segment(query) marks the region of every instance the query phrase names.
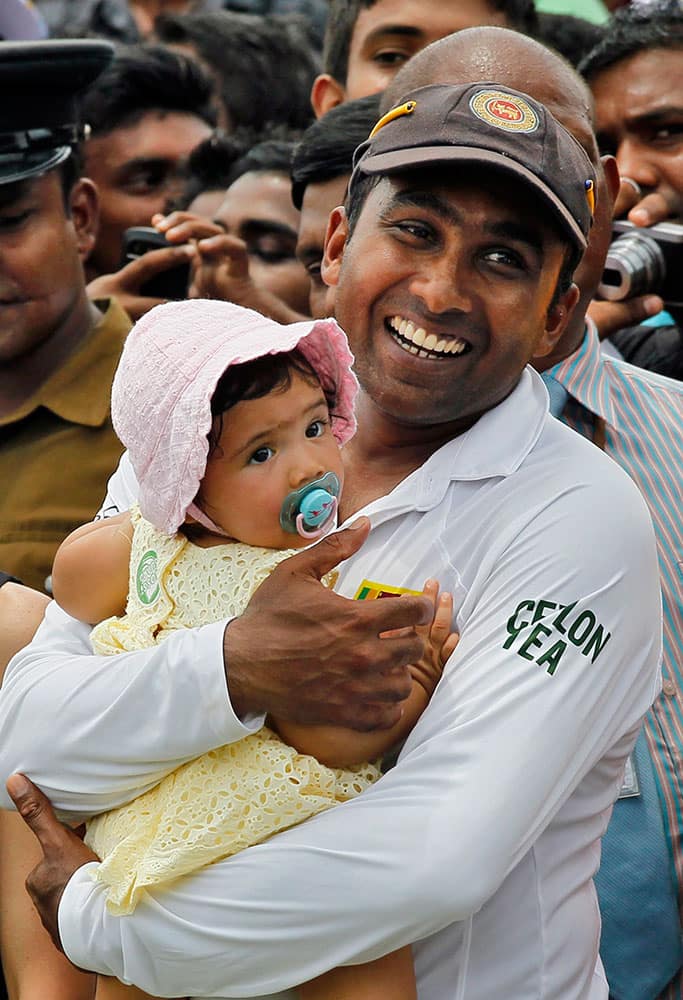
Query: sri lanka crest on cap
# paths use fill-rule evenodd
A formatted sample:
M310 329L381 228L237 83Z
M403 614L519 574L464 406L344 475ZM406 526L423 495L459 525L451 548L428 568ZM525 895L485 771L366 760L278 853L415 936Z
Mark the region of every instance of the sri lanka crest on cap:
M532 107L519 96L496 90L483 90L473 95L469 103L471 111L484 122L495 127L509 131L529 133L535 131L539 124L538 116Z

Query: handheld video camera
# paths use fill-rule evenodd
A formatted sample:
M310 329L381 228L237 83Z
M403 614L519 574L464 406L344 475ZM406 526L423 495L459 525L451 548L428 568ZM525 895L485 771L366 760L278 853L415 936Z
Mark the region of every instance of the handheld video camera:
M619 301L649 293L655 293L662 297L667 305L680 306L683 302L683 222L662 222L648 228L638 227L625 220L618 220L613 223L613 241L608 252L601 283L598 288L598 296L609 301Z

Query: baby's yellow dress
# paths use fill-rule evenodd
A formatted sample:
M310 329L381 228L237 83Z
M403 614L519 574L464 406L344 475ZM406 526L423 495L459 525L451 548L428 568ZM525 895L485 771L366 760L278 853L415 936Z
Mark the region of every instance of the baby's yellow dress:
M161 783L129 804L94 818L88 825L86 842L102 860L95 876L108 887L108 907L115 913L131 913L145 888L160 885L237 852L338 803L351 799L375 782L381 773L373 763L346 769L332 769L290 747L265 726L260 731L241 740L209 752L171 772ZM174 630L207 624L241 613L254 590L291 551L263 549L236 542L202 549L182 535L164 536L142 518L138 508L131 510L134 532L130 561L129 592L125 616L102 621L90 635L95 652L105 654L141 649L158 643Z

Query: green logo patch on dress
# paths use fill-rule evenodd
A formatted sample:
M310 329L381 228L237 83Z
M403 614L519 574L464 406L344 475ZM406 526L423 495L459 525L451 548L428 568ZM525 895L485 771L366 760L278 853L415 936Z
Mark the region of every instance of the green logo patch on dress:
M138 564L136 575L136 589L138 598L143 605L149 606L155 602L160 593L157 564L157 553L153 550L148 550L142 556Z

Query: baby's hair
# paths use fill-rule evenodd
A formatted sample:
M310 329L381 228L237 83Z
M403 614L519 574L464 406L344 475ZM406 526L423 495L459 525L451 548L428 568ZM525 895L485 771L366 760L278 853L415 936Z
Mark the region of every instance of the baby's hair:
M211 401L211 412L214 420L208 436L210 454L217 448L223 428L223 415L239 402L261 398L272 392L286 392L291 386L293 371L311 385L320 385L332 416L336 403L336 387L331 384L323 384L313 368L298 349L287 352L265 355L245 363L231 365L220 378Z

